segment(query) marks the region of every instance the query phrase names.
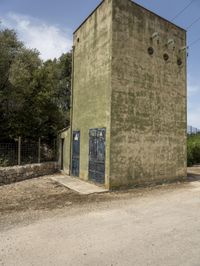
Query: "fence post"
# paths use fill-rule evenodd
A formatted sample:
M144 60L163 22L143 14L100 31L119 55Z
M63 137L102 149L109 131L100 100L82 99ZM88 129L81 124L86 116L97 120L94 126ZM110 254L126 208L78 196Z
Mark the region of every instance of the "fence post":
M18 165L22 164L21 163L21 137L19 137L18 140Z
M54 139L54 143L52 144L54 144L53 151L54 154L53 155L54 158L52 159L57 160L57 139Z
M41 139L39 136L38 145L38 163L42 162L41 161Z

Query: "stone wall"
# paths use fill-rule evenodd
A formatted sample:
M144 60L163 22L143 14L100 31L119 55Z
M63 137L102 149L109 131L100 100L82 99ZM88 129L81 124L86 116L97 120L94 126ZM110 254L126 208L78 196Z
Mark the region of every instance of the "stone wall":
M58 164L55 162L46 162L48 163L35 164L31 164L22 166L4 167L0 167L0 185L8 184L25 180L41 176L52 174L58 171Z

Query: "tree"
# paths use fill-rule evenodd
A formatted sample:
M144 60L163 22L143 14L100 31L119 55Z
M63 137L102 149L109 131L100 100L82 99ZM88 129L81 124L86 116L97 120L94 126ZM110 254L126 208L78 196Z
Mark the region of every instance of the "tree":
M12 89L12 85L9 80L10 74L10 70L15 58L19 51L22 47L22 43L17 40L17 36L15 32L12 30L4 29L6 30L0 30L0 128L1 138L7 138L7 137L9 133L9 98L10 92Z
M16 34L13 30L3 29L0 32L0 141L19 136L26 138L37 138L42 135L48 140L56 137L58 131L69 124L70 93L71 83L71 53L62 54L59 59L49 60L44 62L40 59L38 50L32 49L27 49L18 39Z

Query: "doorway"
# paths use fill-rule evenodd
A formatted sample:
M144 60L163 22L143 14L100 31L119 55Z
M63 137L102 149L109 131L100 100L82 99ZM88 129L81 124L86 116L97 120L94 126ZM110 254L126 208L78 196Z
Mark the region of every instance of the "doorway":
M89 179L93 181L102 184L106 183L105 182L105 155L106 135L106 130L107 129L104 128L100 129L90 129L89 134Z
M64 170L64 158L63 160L64 154L64 139L61 139L61 170Z
M80 131L73 131L73 135L72 152L72 176L79 177L80 160Z

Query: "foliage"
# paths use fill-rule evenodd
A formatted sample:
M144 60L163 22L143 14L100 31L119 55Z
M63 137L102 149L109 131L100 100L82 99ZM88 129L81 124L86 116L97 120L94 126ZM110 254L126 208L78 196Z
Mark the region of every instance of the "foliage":
M9 160L7 158L1 157L0 158L0 167L6 167L10 165Z
M69 124L70 93L71 81L71 53L62 54L59 59L49 60L44 62L40 59L38 50L32 49L27 49L22 42L19 41L17 35L13 30L5 29L0 29L0 142L21 136L25 138L37 137L42 136L48 140L54 138L59 130L65 127Z
M188 136L187 145L187 160L188 166L191 166L195 164L199 164L200 162L200 134L196 134L198 135L190 135Z

